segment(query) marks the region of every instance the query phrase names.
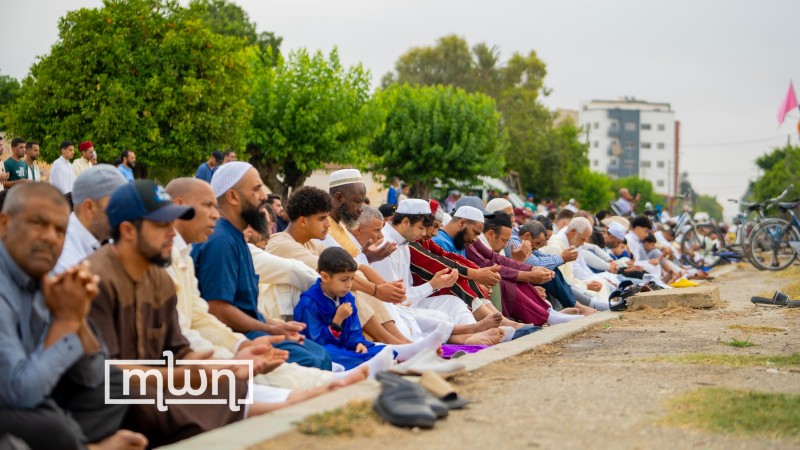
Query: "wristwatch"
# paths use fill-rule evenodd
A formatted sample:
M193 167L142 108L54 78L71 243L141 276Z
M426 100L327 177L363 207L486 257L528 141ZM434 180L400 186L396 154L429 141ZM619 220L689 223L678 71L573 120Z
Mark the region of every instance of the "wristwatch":
M338 333L342 332L343 330L340 324L335 323L331 323L330 328L334 331Z

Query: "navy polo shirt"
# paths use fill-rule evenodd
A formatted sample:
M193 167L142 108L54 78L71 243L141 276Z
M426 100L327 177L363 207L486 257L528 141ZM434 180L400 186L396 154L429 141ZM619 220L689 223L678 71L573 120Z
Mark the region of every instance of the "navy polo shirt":
M195 270L201 297L207 301L212 300L220 300L230 303L250 316L264 322L264 318L257 310L258 294L258 276L255 272L254 265L251 254L242 233L224 218L219 218L216 224L214 231L206 243L199 245L194 245L191 254L195 264Z

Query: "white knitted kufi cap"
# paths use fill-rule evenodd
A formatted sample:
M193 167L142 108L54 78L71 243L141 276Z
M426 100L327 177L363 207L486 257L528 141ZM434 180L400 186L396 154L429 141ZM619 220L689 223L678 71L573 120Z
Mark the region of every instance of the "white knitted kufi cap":
M396 211L396 213L403 214L431 214L431 210L429 202L421 199L407 199L400 202Z
M478 209L474 207L468 206L460 206L453 216L455 218L462 218L479 222L484 224L484 216L482 212Z
M220 197L235 186L249 169L254 168L251 164L241 161L234 161L222 165L217 169L212 178L211 182L211 186L214 193L215 197Z
M357 183L364 183L362 176L359 170L355 169L343 169L334 172L330 174L329 188L350 184Z
M486 210L492 213L494 212L501 211L509 207L513 208L513 204L510 201L503 198L496 198L489 201L486 205Z

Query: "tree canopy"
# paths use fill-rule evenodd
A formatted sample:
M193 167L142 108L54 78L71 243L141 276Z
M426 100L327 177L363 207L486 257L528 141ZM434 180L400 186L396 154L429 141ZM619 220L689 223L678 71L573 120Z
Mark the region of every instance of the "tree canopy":
M252 52L245 38L217 34L205 23L203 9L196 5L184 8L173 0L105 0L102 8L71 11L59 21L59 38L49 53L36 62L23 82L21 95L8 114L9 127L15 134L42 141L42 158L49 160L57 158L58 142L64 139L93 141L100 160L112 161L122 149L137 151L137 161L148 167L174 167L188 174L214 147L244 147L246 126L251 116L247 101Z
M751 185L753 196L756 201L762 201L779 196L789 185L794 185L793 198L800 197L800 147L794 146L785 146L774 150L758 158L755 162L764 173Z
M372 144L372 151L379 160L374 166L374 171L387 177L398 176L411 184L413 196L428 199L430 190L437 181L445 185L461 182L477 182L480 175L494 176L498 174L503 164L503 156L507 146L507 137L500 125L501 119L495 108L495 102L488 96L478 93L471 94L459 88L439 86L418 87L407 85L395 85L378 93L376 101L386 115L384 129Z
M6 130L6 124L4 118L7 108L15 102L20 93L20 85L17 79L7 75L0 75L0 131Z
M380 110L371 106L369 89L370 81L369 73L361 65L345 68L340 62L335 48L327 57L320 52L309 55L304 49L290 53L286 59L279 57L274 67L264 67L258 72L250 101L254 113L248 137L248 150L250 160L259 171L270 189L280 195L287 194L289 189L301 186L313 170L321 168L327 163L362 165L366 162L368 145L380 129L382 118Z

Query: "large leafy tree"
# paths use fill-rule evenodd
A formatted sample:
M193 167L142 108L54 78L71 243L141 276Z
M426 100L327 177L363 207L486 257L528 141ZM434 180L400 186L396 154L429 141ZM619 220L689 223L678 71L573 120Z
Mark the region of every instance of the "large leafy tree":
M497 175L502 167L505 150L507 146L507 137L500 125L501 119L495 108L495 102L488 96L477 93L471 94L461 89L441 86L421 87L403 86L392 86L378 94L377 101L386 114L385 127L372 146L372 150L379 161L374 167L375 171L387 177L398 176L409 182L414 196L428 199L430 190L437 181L444 185L460 182L477 182L480 175Z
M503 125L508 132L510 144L505 155L505 168L519 171L524 189L543 197L566 196L561 190L585 171L581 169L588 164L586 146L580 143L578 129L570 121L556 123L556 116L541 103L541 97L549 94L544 85L546 66L534 51L513 54L503 64L498 47L479 43L470 48L467 42L459 36L450 35L440 38L434 46L412 48L397 60L394 72L387 74L382 81L383 86L406 83L414 85L449 85L459 87L471 92L481 92L494 98L503 118Z
M226 146L236 147L244 145L250 110L247 102L252 53L246 39L214 33L205 22L203 10L195 6L186 8L171 0L105 0L102 8L71 11L59 21L59 39L48 54L36 62L23 82L21 95L8 116L10 129L17 134L43 141L43 158L49 160L56 158L60 139L92 140L101 160L112 161L123 148L137 151L137 162L151 169L178 168L168 172L170 176L192 172L197 163L207 158L209 149Z
M254 113L248 137L248 151L251 163L259 170L267 185L273 192L284 195L291 189L301 186L313 170L324 167L325 163L349 164L359 166L366 163L368 145L381 128L381 111L371 106L369 73L360 65L344 68L339 61L338 53L335 48L327 57L319 51L310 55L304 49L293 52L285 59L279 57L274 67L262 67L257 74L251 102Z
M792 194L794 199L800 195L800 147L792 146L785 146L774 150L758 158L755 162L763 172L761 176L753 182L752 187L753 195L756 201L762 201L779 196L789 185L795 185Z
M3 117L6 111L16 100L20 92L20 85L16 78L6 75L0 75L0 131L4 131L6 127L5 121Z

